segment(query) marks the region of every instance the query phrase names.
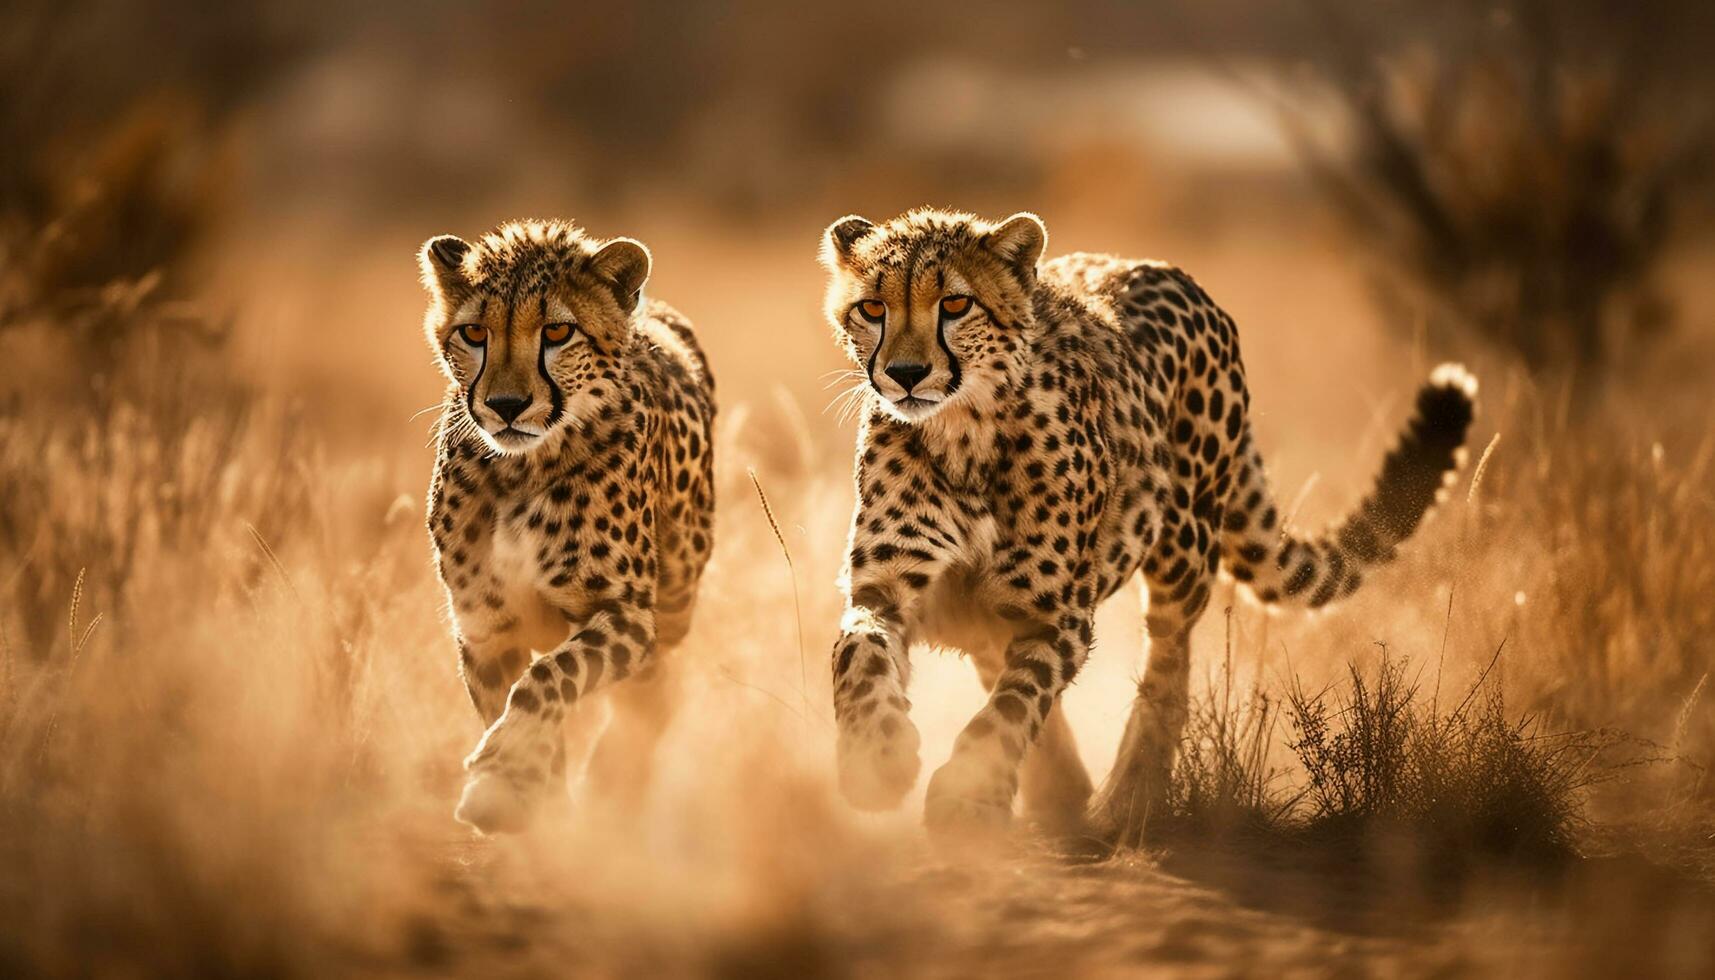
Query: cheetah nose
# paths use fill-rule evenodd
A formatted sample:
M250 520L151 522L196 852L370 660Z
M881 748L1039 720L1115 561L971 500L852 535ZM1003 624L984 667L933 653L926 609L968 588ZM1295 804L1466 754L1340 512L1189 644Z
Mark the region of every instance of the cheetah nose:
M498 395L485 398L485 405L501 418L503 422L509 425L514 422L531 403L533 399L529 396L505 395Z
M885 370L886 375L900 385L903 391L908 395L912 392L914 386L924 380L931 373L930 365L910 362L893 362L888 364Z

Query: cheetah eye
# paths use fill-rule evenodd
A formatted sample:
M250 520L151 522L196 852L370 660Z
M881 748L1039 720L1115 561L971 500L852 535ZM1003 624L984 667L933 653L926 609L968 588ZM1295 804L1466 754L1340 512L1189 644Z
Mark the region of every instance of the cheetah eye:
M558 322L545 325L543 329L543 339L548 345L555 346L566 343L571 337L575 328L574 324L566 322Z
M489 332L487 328L479 324L466 324L458 328L459 333L464 342L474 347L480 347L485 345Z
M948 319L960 317L968 311L972 303L970 296L950 296L942 299L940 304L941 314Z
M870 300L858 303L858 310L865 319L873 323L880 323L885 317L887 306L882 302Z

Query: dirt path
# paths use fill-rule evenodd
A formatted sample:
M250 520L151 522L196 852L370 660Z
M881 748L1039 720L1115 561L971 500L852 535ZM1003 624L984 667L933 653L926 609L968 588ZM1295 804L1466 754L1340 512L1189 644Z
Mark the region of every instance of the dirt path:
M414 921L403 972L495 976L567 975L860 976L1100 976L1142 974L1165 977L1708 976L1715 967L1715 905L1707 890L1642 861L1589 861L1549 881L1470 884L1433 899L1382 884L1375 875L1305 868L1271 857L1188 849L1103 858L1063 853L1030 841L1011 857L980 864L946 865L908 841L885 861L803 879L783 870L775 895L685 879L677 868L640 866L622 894L600 897L563 865L519 845L462 840L448 845L436 910Z

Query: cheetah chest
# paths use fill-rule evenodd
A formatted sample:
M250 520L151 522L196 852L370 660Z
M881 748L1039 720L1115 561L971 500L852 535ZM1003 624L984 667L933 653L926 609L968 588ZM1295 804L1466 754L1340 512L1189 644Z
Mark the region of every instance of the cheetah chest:
M634 515L623 504L623 499L580 483L559 484L557 493L536 499L496 522L490 544L490 570L511 603L529 612L525 618L539 620L541 635L551 641L535 649L547 649L563 639L568 622L583 622L601 603L638 590L640 567L633 557L637 539L627 539L627 530L638 526Z
M962 548L949 567L925 596L919 619L919 635L924 642L940 647L976 652L1004 643L1008 628L1004 621L992 612L987 585L993 574L993 557L998 531L994 517L985 515L973 523L964 534Z
M531 533L509 521L500 521L490 541L488 569L508 609L514 611L518 620L518 629L531 649L539 652L551 650L565 640L569 630L568 622L560 607L550 603L541 588L542 574L538 553L541 549L540 535Z

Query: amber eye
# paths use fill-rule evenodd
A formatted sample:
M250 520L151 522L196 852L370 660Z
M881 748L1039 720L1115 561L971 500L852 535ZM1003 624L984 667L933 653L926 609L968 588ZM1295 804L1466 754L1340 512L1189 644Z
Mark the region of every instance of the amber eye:
M971 299L967 296L950 296L943 299L940 304L943 315L949 317L958 317L967 312L971 305Z
M479 324L468 324L458 327L462 339L468 344L475 347L483 346L488 338L489 329Z
M886 307L884 303L877 301L865 301L859 304L859 309L864 318L872 322L880 323L884 318L886 313Z
M552 345L558 345L567 342L570 338L574 329L574 325L570 323L560 322L547 324L543 330L543 337L546 343Z

